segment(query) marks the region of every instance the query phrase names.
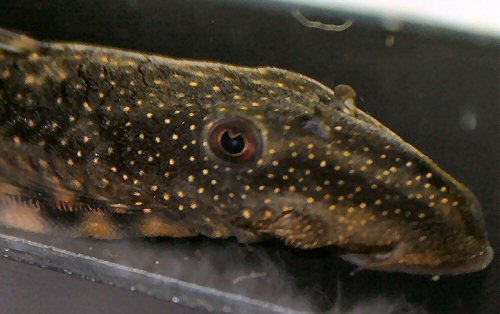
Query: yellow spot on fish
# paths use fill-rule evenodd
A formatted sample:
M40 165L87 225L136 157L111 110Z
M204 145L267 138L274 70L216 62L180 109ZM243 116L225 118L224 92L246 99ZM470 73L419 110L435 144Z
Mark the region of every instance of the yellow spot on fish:
M85 102L83 103L83 107L84 107L86 111L90 112L94 111L93 110L89 104L87 103L89 102Z
M1 73L1 77L5 79L9 78L11 75L11 74L10 70L6 69L7 70L3 70Z
M25 83L30 85L36 82L36 76L32 74L27 74L29 75L26 75L25 79Z

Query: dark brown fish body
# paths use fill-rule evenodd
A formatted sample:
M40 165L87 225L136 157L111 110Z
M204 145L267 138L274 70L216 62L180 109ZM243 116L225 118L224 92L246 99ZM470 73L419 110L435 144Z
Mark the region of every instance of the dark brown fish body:
M477 271L487 266L492 257L479 204L473 194L423 155L375 120L355 107L353 90L345 85L337 87L335 92L313 80L292 72L271 68L247 68L211 63L184 61L90 46L40 42L2 30L0 41L0 223L31 231L112 238L127 236L163 236L180 237L201 235L219 238L235 236L241 241L254 242L277 237L290 246L306 249L335 245L346 250L345 259L368 268L433 274Z

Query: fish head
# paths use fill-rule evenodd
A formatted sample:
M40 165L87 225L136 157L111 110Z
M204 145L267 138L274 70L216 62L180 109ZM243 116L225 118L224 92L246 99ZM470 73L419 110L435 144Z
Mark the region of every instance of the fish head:
M215 113L207 115L203 133L205 161L208 168L218 163L227 170L218 174L218 183L211 187L212 193L218 195L218 203L211 205L231 207L261 233L269 233L284 239L289 245L301 248L336 246L342 250L344 259L363 268L424 274L453 274L477 271L485 268L494 256L486 235L485 223L479 203L472 192L441 169L431 160L372 117L356 107L354 90L346 85L339 85L333 91L317 82L303 76L284 71L275 73L264 71L265 78L258 77L254 80L267 82L266 88L256 89L266 92L256 95L249 90L244 103L238 101L222 102L214 108ZM237 92L245 96L245 88Z
M355 105L356 94L350 86L340 85L333 90L303 75L273 68L245 68L205 62L181 61L120 51L68 44L43 44L10 32L0 31L0 49L7 50L3 62L16 58L11 71L4 71L4 90L16 91L27 88L35 92L64 91L55 103L69 102L57 109L64 118L46 123L59 114L52 113L46 118L45 104L54 111L53 97L40 96L38 101L44 110L38 110L49 140L38 141L69 158L56 164L58 169L70 169L75 178L71 183L72 189L83 189L105 207L109 202L120 214L136 208L154 217L158 208L197 233L219 237L234 235L250 240L269 236L281 239L290 246L305 249L333 246L340 248L345 259L364 268L427 274L454 274L482 270L492 261L493 253L488 241L480 205L472 192L445 172L427 157ZM78 108L79 118L68 114L66 108ZM168 234L186 236L167 225ZM33 133L29 121L22 121L28 128L26 134ZM77 181L82 177L88 177L91 184ZM14 135L14 145L18 146L22 140ZM28 59L23 56L26 52L33 53ZM25 120L22 115L12 121ZM89 134L99 138L93 142Z

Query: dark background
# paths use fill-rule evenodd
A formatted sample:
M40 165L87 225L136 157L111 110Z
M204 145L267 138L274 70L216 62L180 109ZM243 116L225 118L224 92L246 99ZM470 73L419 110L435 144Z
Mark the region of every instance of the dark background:
M359 107L371 114L426 154L475 192L483 207L493 248L499 257L499 183L500 163L499 78L500 70L498 41L445 31L407 25L397 32L385 30L379 21L355 17L354 25L346 31L337 33L305 28L291 16L292 6L263 6L262 2L185 0L171 1L150 0L22 1L0 0L0 26L21 31L41 39L94 43L183 58L219 61L248 66L271 65L306 74L332 87L340 83L351 84L360 96ZM304 253L288 250L277 244L266 244L251 253L265 256L290 278L295 290L307 297L313 310L326 311L333 307L341 281L342 303L347 307L377 296L397 298L431 313L497 313L499 308L499 258L495 258L491 267L479 273L443 278L436 282L428 277L365 271L350 277L353 267L323 252ZM108 286L84 281L71 277L0 258L0 312L49 313L136 313L189 312L171 303ZM302 12L313 20L341 24L350 16L336 12L303 8ZM216 250L219 260L228 259L234 253L229 250L248 248L201 239L194 242L197 247L214 246L226 248ZM392 48L386 45L387 35L393 35L395 40ZM190 243L174 243L188 249ZM274 301L275 295L267 295L267 299Z

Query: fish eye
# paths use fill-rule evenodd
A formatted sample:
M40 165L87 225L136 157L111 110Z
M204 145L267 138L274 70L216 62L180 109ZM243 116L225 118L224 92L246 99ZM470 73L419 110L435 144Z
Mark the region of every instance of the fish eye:
M239 117L233 117L231 118L225 118L216 122L208 132L208 141L210 149L216 156L226 161L237 163L240 163L259 159L262 152L262 142L261 135L254 124L247 119Z

